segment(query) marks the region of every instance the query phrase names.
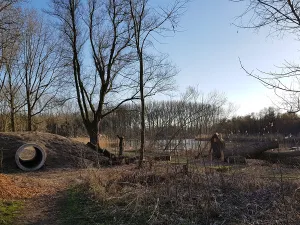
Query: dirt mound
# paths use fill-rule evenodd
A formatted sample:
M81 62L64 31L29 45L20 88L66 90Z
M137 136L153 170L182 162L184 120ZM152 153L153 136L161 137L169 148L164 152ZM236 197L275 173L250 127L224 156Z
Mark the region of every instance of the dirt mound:
M62 168L87 167L94 166L99 163L103 164L107 163L108 159L100 155L82 143L74 141L68 138L63 137L58 135L48 133L34 132L17 132L15 133L0 133L0 168L4 169L4 170L17 168L16 167L14 159L16 150L24 144L29 143L34 143L46 150L47 158L45 164L45 168ZM1 166L1 156L3 153L2 162Z

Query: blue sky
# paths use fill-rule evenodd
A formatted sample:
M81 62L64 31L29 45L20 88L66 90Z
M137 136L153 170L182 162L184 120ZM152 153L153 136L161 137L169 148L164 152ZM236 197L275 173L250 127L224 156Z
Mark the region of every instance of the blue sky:
M186 12L181 19L181 32L178 32L175 36L164 39L163 43L156 43L156 48L160 51L169 54L170 58L177 66L180 71L176 79L181 93L189 86L197 86L200 91L207 93L217 90L225 93L229 101L237 105L238 109L235 115L244 115L253 112L257 112L266 107L272 106L271 99L276 100L273 91L267 89L261 85L258 81L251 77L247 76L240 66L239 59L240 58L244 66L250 71L257 69L265 71L274 71L276 66L280 66L286 60L295 61L299 60L298 53L298 43L292 36L276 37L270 37L268 28L259 31L240 29L233 25L235 17L241 14L245 8L244 3L233 3L228 0L216 1L193 0L188 6ZM37 8L46 7L47 0L30 0L31 6Z

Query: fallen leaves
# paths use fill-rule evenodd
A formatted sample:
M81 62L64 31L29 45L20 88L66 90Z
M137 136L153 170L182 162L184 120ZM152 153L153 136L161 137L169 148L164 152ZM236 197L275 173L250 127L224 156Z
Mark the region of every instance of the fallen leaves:
M31 181L33 180L27 180L27 182L24 178L16 177L12 178L10 175L0 174L0 199L24 199L42 196L43 195L47 195L52 193L56 191L55 190L52 186L48 187L45 185L38 185L36 186L34 182Z

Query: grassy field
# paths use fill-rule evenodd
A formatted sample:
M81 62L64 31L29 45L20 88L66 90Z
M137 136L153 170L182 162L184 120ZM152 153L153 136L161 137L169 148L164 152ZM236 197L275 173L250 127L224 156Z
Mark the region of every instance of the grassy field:
M300 172L298 168L272 164L261 160L249 160L247 165L210 165L204 166L197 161L188 165L162 162L156 162L151 168L146 164L144 169L137 169L135 165L130 165L98 169L84 169L80 171L54 171L47 171L43 173L25 175L34 177L41 176L38 184L43 186L42 182L56 184L60 187L62 181L68 179L65 186L60 192L51 194L45 199L51 199L52 203L34 198L23 200L10 200L2 201L0 205L1 224L22 224L20 218L29 220L24 215L29 215L30 221L36 221L28 224L56 224L69 225L74 224L78 225L99 224L103 225L120 224L127 225L150 224L154 225L163 224L188 225L196 224L215 225L227 224L232 225L249 224L298 224L300 217ZM33 213L35 209L41 213ZM30 210L26 210L30 204Z
M85 185L70 189L62 220L66 224L101 224L105 225L114 224L173 224L177 225L206 224L297 224L300 218L300 206L299 179L292 179L299 177L300 173L297 169L282 168L281 172L270 169L269 165L237 166L210 166L205 169L196 165L190 166L188 171L183 171L181 166L167 165L160 163L152 170L147 169L139 170L127 167L122 170L107 171L106 175L101 171L90 171L86 181Z
M205 158L194 159L197 152L185 151L187 152L173 152L171 161L164 162L151 160L150 156L156 154L148 151L144 167L139 170L134 162L130 165L110 166L96 168L92 167L79 168L73 167L64 167L66 160L57 161L63 164L58 167L46 168L37 172L0 174L0 225L21 225L25 224L44 225L86 225L90 224L107 225L137 225L141 224L152 225L172 224L177 225L250 225L258 224L269 225L279 224L286 225L298 225L300 220L300 160L293 158L294 164L283 162L272 163L266 160L249 159L246 164L228 164L216 161L212 163ZM65 142L64 148L74 148L74 142ZM133 149L126 154L136 154Z

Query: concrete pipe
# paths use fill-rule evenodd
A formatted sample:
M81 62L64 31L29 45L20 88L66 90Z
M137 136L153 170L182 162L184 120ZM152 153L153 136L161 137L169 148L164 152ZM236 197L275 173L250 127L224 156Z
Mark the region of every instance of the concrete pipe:
M39 169L44 165L46 158L46 152L39 146L35 144L25 144L18 148L18 149L15 154L15 161L18 167L24 171L34 171Z

